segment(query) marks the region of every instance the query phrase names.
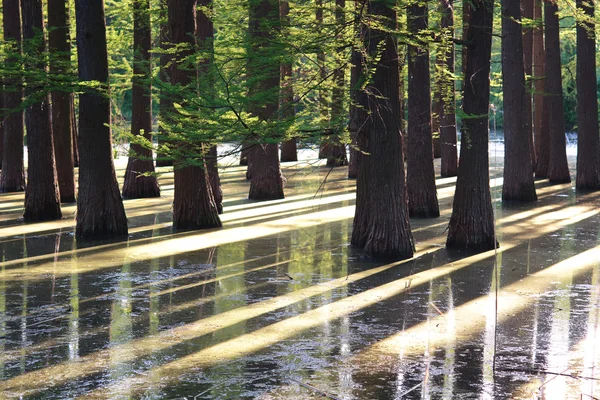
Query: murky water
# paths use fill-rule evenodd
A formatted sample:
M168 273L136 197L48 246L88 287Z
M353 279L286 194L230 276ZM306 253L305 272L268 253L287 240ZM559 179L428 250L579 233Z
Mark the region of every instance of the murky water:
M0 398L230 399L329 398L337 399L454 398L600 399L600 337L600 193L576 194L570 185L537 184L540 201L534 206L507 207L495 202L500 249L477 255L450 252L443 248L455 179L437 179L442 215L439 219L412 221L418 251L416 259L393 263L366 261L349 243L354 202L354 182L344 179L345 169L331 171L315 164L305 169L286 163L286 200L261 203L246 201L248 187L241 167L226 167L221 171L225 200L224 229L205 232L171 233L172 173L162 176L163 199L125 201L131 229L127 243L77 243L73 236L73 206L64 207L62 221L24 225L20 220L23 195L0 194ZM493 180L495 199L500 197L501 177Z

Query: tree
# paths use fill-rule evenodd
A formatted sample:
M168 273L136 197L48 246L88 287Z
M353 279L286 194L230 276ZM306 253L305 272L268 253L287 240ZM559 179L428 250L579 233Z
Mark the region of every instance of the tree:
M71 91L65 88L60 88L51 92L52 106L52 126L56 167L61 202L66 203L75 202L74 156L74 139L76 135L74 120L74 97ZM48 41L50 53L50 72L52 76L61 80L70 76L72 72L71 59L71 47L69 29L69 16L66 0L48 0Z
M281 89L279 109L281 118L285 120L292 120L295 118L294 99L294 91L292 79L292 65L293 61L288 54L286 55L280 66L280 81ZM297 139L293 137L281 143L281 154L280 158L282 162L297 161ZM282 30L289 30L290 21L289 14L290 10L289 1L283 0L280 5L280 14Z
M255 200L270 200L284 198L283 185L283 179L280 168L277 144L265 142L264 138L269 136L269 121L277 116L280 72L280 65L272 45L275 33L279 31L280 25L278 0L250 0L249 5L249 45L247 70L248 76L248 84L249 112L258 118L260 128L266 130L266 134L259 133L255 130L253 134L253 140L248 157L251 182L249 198Z
M535 166L536 159L533 138L533 129L532 125L533 121L532 98L532 78L533 67L532 63L533 59L533 30L531 25L522 25L522 40L523 56L525 79L525 106L524 110L525 120L525 131L528 136L529 150L532 168ZM522 20L533 21L534 4L535 0L521 0Z
M150 0L134 0L132 4L133 9L134 33L134 53L132 87L132 111L131 132L133 139L130 145L130 152L124 179L122 195L127 199L160 197L160 190L156 178L151 149L143 146L135 141L135 136L143 136L147 141L151 141L152 124L151 73L151 37L150 14Z
M45 60L46 46L43 27L42 0L22 0L23 39L25 54L25 67L31 78L26 80L28 101L32 104L26 108L25 120L28 138L28 182L25 194L24 220L28 222L59 219L62 217L54 154L54 150L49 96L45 93L41 95L31 88L42 87L47 78ZM31 75L34 70L37 75Z
M82 83L90 83L98 88L90 88L79 96L79 136L78 141L80 158L79 175L79 190L77 202L76 237L83 239L95 239L127 236L127 221L114 170L110 123L111 121L108 78L108 66L106 32L103 1L75 0L76 16L76 32L79 78Z
M502 0L502 76L504 119L504 129L505 147L502 197L503 201L536 201L537 197L533 177L533 169L531 161L529 140L531 136L531 124L526 121L530 116L527 112L527 100L525 82L523 51L523 39L520 0Z
M436 193L432 146L430 79L428 42L421 37L427 29L427 5L414 2L407 7L407 17L408 29L414 40L408 47L408 104L407 181L410 217L439 217L439 207Z
M466 44L464 53L463 112L464 112L459 167L456 187L446 245L450 248L457 248L481 251L492 249L496 246L494 226L494 220L489 183L489 168L488 139L490 79L492 23L493 19L493 0L464 0L464 7L470 4L464 40Z
M576 78L577 90L577 106L578 136L576 189L599 190L599 172L598 148L599 144L598 109L596 87L589 82L596 82L596 54L594 12L594 1L577 0L576 5L582 16L577 22L577 74Z
M175 143L176 147L184 146L192 149L195 158L191 160L175 159L175 170L174 174L175 186L173 213L173 228L178 229L199 229L219 227L222 225L218 213L204 160L204 155L207 150L205 144L192 141L191 143ZM196 70L189 67L190 63L190 58L196 48L196 0L168 0L168 18L171 40L178 50L176 57L176 62L171 75L171 83L177 91L183 93L188 90L196 93L195 82ZM171 124L171 128L177 136L187 134L185 125L178 131L173 129L181 124ZM179 102L182 109L189 107L184 98L174 98L175 103ZM173 111L174 116L167 118L171 120L181 116L179 112Z
M545 19L545 46L546 54L545 63L546 73L545 90L547 95L544 100L544 107L548 113L548 121L550 145L550 156L548 166L548 178L550 182L557 183L563 183L570 182L570 176L566 153L566 146L564 116L561 73L560 42L559 34L558 11L556 0L546 0L544 11Z
M160 70L159 74L162 84L160 88L159 103L159 124L158 147L156 165L157 167L164 166L173 166L172 159L162 152L165 139L167 135L165 127L168 123L167 121L169 113L172 113L173 105L172 99L166 84L170 83L173 68L172 57L168 50L171 41L167 15L168 13L166 0L160 0L161 9L160 38Z
M549 151L548 112L543 105L544 101L545 63L544 37L543 30L542 7L543 0L534 0L534 8L533 13L536 24L533 33L533 84L534 94L533 98L534 104L533 114L534 146L534 150L536 157L536 161L534 168L536 178L546 178L548 173Z
M364 248L365 253L373 257L403 259L413 257L414 247L408 215L400 121L400 82L398 58L398 46L394 33L397 29L396 13L389 2L373 0L356 5L366 7L370 19L364 21L361 30L364 38L368 59L375 62L373 76L366 77L366 65L355 69L362 74L355 82L368 79L358 96L357 108L365 104L368 109L355 113L354 118L365 115L366 120L350 122L355 125L354 130L359 137L358 142L365 154L361 156L357 186L357 198L351 243L355 246ZM378 22L367 26L369 20Z
M4 39L7 45L7 57L4 61L6 71L10 71L11 75L4 75L4 105L8 113L4 120L4 145L0 178L0 193L16 192L25 190L25 179L23 153L24 126L21 105L23 94L22 78L20 70L22 43L21 16L21 6L19 0L3 0L3 21Z

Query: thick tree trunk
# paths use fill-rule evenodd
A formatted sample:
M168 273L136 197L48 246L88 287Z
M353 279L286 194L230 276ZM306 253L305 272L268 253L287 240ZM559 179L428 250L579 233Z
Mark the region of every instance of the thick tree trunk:
M359 142L362 134L363 125L368 117L366 113L366 96L361 87L361 79L364 79L362 69L365 61L361 52L353 48L351 58L352 58L350 82L350 97L349 120L348 128L351 140L350 149L350 157L348 167L348 179L357 179L360 169L361 149ZM357 30L362 29L357 26ZM361 247L364 245L356 245Z
M548 111L549 136L550 140L550 155L548 167L548 179L554 183L563 183L570 182L570 174L567 161L564 117L561 72L560 43L559 35L558 10L557 4L547 1L545 4L545 23L546 33L545 38L546 60L545 64L546 68L546 85L545 87L547 95L544 101L544 106Z
M204 148L202 144L186 143L180 143L176 145L196 148L194 165L190 165L184 160L178 160L175 164L175 187L173 211L173 227L178 230L183 229L202 229L218 227L222 226L218 213L204 160ZM187 59L192 53L196 45L196 0L168 0L169 24L172 41L175 46L187 45L185 49L178 52L176 65L172 71L171 84L181 86L181 91L189 90L195 91L189 86L194 83L196 72L189 69ZM185 107L185 99L180 99L180 103ZM191 154L187 150L186 154Z
M28 89L28 96L35 99L35 103L27 108L25 120L28 138L28 180L25 195L24 221L28 222L60 219L62 215L60 207L60 199L56 171L49 99L49 95L42 95L40 101L34 98L40 95ZM30 71L37 71L41 75L46 75L45 54L45 40L41 0L22 0L23 42L27 56L24 68ZM34 81L26 82L28 87L44 86L44 82Z
M218 157L217 144L210 147L207 157L206 155L206 166L215 203L219 215L223 213L223 194L220 182L220 177L218 171Z
M365 141L359 140L365 145L369 154L362 157L357 184L357 203L351 243L363 247L366 254L373 257L403 259L412 257L414 248L408 215L400 122L400 101L399 92L400 82L397 43L392 32L396 29L396 12L385 1L371 1L368 5L369 14L387 21L386 31L372 26L366 27L366 36L367 50L371 60L377 60L373 75L363 94L369 93L367 101L370 113L368 119L359 124L359 134L365 137Z
M526 92L523 53L523 38L521 20L520 0L502 0L502 61L504 116L504 130L505 146L502 197L503 201L536 201L537 197L534 183L530 152L529 142L531 135L531 124L526 121L531 116L527 112L526 102L530 100Z
M493 249L496 245L494 227L494 220L489 183L488 129L489 122L488 111L490 88L491 43L493 14L493 0L478 0L473 3L469 0L465 0L463 5L474 4L470 8L467 35L464 39L467 44L465 55L465 74L463 86L463 108L467 117L463 121L462 142L458 175L452 213L448 230L447 247L482 251Z
M73 137L77 135L74 131L74 95L65 89L52 92L51 96L52 102L52 127L54 138L54 149L58 182L61 202L66 203L75 202L74 158L73 149ZM72 73L70 53L69 17L66 0L48 0L49 49L51 54L50 61L50 73L55 75Z
M534 93L533 100L534 104L533 111L533 132L536 161L534 165L534 169L536 178L546 178L548 173L549 151L548 115L544 110L544 106L545 58L543 29L542 6L543 0L534 0L534 19L536 22L536 27L533 31L533 83Z
M329 106L327 92L324 86L327 76L325 61L326 56L324 51L320 50L317 53L317 65L319 69L319 81L322 86L318 90L318 94L317 103L319 108L320 118L320 125L324 128L329 128L329 123L328 119L329 115ZM318 158L323 159L327 159L331 153L330 144L331 139L329 135L325 135L320 137ZM323 24L323 13L324 9L323 4L323 0L315 0L315 11L316 29L319 34L322 34Z
M280 29L279 8L277 0L251 0L249 4L249 32L250 48L248 54L248 75L253 82L249 85L249 98L252 102L248 111L262 121L269 121L277 116L280 72L279 60L274 55L274 49L270 44L273 39L273 32ZM283 179L280 168L277 145L257 143L251 146L249 154L249 169L251 182L249 198L255 200L270 200L284 198L283 185ZM260 142L262 138L256 136L255 141ZM257 102L258 97L261 101Z
M408 106L407 161L407 183L410 217L439 217L432 149L431 112L429 54L427 42L420 46L408 45ZM408 30L417 37L427 30L427 5L413 4L408 6L407 11Z
M24 153L23 143L24 137L24 116L23 111L13 111L4 118L4 153L0 175L0 193L16 192L25 190ZM20 54L22 47L21 14L20 0L3 0L3 21L4 39L10 47L11 51ZM6 110L16 110L20 108L23 95L21 77L5 77L4 83L5 87L4 101ZM4 62L8 69L18 69L21 61L9 56Z
M439 106L440 141L441 163L441 177L451 177L457 175L458 163L456 122L456 115L455 82L453 77L455 70L455 60L454 56L455 48L453 40L454 36L454 19L452 3L450 0L440 0L440 6L442 14L441 26L446 38L445 45L441 49L444 63L443 68L445 73L441 81Z
M532 82L533 42L533 31L532 27L522 27L523 34L522 38L523 48L523 56L525 79L525 106L524 110L525 118L525 131L528 136L528 139L530 151L531 165L534 166L536 161L535 150L533 138L532 91ZM533 20L533 9L535 0L521 0L522 18L524 19Z
M173 112L173 105L172 94L164 86L170 84L173 68L172 55L167 52L171 42L170 31L168 22L163 22L160 26L160 45L161 51L159 65L160 63L160 80L163 84L160 89L159 100L159 133L157 141L158 147L156 165L157 167L172 166L174 161L161 151L161 147L167 144L166 140L167 134L165 127L169 118L169 114ZM167 6L167 0L160 0L161 10L164 14L163 17L166 21L168 11Z
M295 118L294 97L294 93L292 77L293 71L292 59L285 59L280 66L280 106L279 104L281 118L285 121L292 122ZM280 158L281 162L297 161L297 138L292 138L281 143L281 153ZM289 1L283 0L280 4L280 16L283 29L289 29L290 22L289 17L290 8Z
M139 135L144 137L147 141L151 141L152 123L151 76L151 41L150 4L149 0L133 0L134 38L134 56L132 86L132 113L131 134L135 136ZM160 191L157 180L153 174L155 170L153 162L151 149L131 142L128 162L125 174L122 194L125 199L160 197ZM146 172L152 175L145 176Z
M78 141L80 158L79 177L79 190L77 202L76 237L84 239L96 239L128 236L127 221L114 170L110 123L111 119L110 102L106 93L87 92L79 96L79 136ZM79 79L83 81L96 81L102 84L101 90L108 91L108 66L104 9L104 1L75 0L76 16Z
M596 82L596 69L595 30L594 17L594 3L581 0L577 0L577 10L590 19L577 22L577 103L578 137L577 168L576 185L577 189L592 190L599 190L599 169L598 150L599 143L598 110L596 86L590 83Z

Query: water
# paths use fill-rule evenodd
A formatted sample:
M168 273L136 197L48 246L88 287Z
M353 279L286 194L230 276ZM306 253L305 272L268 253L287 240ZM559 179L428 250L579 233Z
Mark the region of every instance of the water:
M334 398L346 399L489 398L555 399L599 397L600 329L600 265L598 192L579 196L570 185L537 184L540 201L534 206L505 207L498 201L501 182L499 167L492 169L500 249L474 256L444 249L455 178L437 179L442 216L437 219L411 221L417 245L416 259L388 264L367 260L349 245L354 202L353 182L344 179L345 169L330 171L312 160L308 169L285 163L286 200L261 203L246 201L248 188L242 167L228 166L221 171L226 201L223 230L171 234L172 173L161 176L163 199L125 201L131 228L129 241L82 246L73 238L73 207L65 207L62 221L26 225L19 221L23 195L0 195L0 257L0 393L3 398L225 399ZM125 166L122 160L117 165L120 177Z

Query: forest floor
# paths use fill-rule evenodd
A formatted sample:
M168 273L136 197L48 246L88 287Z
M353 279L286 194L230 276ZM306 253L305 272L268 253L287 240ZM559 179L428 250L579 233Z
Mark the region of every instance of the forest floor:
M490 153L492 185L499 249L475 255L447 251L444 246L456 178L437 178L441 215L438 219L411 219L417 253L412 260L388 263L370 261L349 245L355 197L355 182L346 179L346 168L329 169L313 158L315 152L303 151L304 162L283 164L287 199L267 202L249 202L245 168L223 164L221 171L224 200L223 229L177 233L171 232L172 172L161 175L162 198L125 201L131 234L127 242L77 243L73 236L75 205L63 205L63 220L31 224L22 223L23 194L0 194L0 384L0 398L231 399L317 399L469 398L490 399L600 399L600 193L577 194L571 184L549 185L547 181L537 181L538 203L508 206L501 203L501 152L498 146ZM123 177L126 159L116 160L118 179Z

